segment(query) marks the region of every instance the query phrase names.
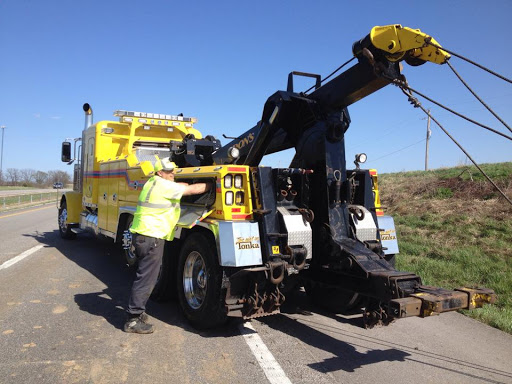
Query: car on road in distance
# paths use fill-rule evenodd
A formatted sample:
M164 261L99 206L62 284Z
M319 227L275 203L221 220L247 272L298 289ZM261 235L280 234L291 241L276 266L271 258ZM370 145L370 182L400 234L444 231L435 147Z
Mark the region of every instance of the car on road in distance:
M63 183L59 182L55 182L53 185L53 188L56 189L62 189L63 187Z

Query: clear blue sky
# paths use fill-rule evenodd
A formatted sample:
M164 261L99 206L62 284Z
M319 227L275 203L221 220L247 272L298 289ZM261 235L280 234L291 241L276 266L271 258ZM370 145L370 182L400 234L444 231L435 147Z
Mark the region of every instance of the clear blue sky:
M84 124L82 104L87 101L93 108L95 121L113 119L112 112L117 109L173 114L181 113L199 118L197 128L205 134L238 136L259 120L265 100L277 90L286 88L287 74L293 70L317 73L325 76L351 57L352 43L364 37L374 25L400 24L421 30L433 36L445 47L468 57L510 78L512 55L509 29L512 1L366 1L172 1L164 0L126 1L2 0L0 6L0 125L6 125L3 168L30 168L38 170L72 170L60 161L60 144L66 137L79 137ZM367 152L370 166L382 172L424 169L426 121L422 112L412 107L397 88L389 86L350 107L352 124L347 135L348 162L356 152ZM427 63L419 67L404 66L404 72L411 86L473 118L509 134L465 89L447 67ZM512 161L512 142L456 118L425 101L423 102L480 163ZM512 124L512 86L468 65L455 57L450 61L474 88L508 124ZM433 124L429 166L433 168L465 164L465 155ZM287 166L291 155L285 153L265 159L268 165Z

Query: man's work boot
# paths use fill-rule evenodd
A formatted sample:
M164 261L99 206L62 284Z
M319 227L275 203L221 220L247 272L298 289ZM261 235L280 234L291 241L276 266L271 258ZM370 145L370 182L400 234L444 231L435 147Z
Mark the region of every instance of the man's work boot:
M144 312L143 314L129 317L124 326L124 331L130 333L149 334L154 332L154 328L152 324L147 324L148 317Z

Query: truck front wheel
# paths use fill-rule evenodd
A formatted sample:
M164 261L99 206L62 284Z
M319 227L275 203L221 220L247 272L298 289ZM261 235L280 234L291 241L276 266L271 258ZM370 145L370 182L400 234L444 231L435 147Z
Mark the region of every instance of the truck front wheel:
M67 223L68 212L66 200L64 199L61 203L58 214L58 223L60 236L65 239L73 239L77 236L76 235L75 233L71 231L71 229Z
M225 291L222 287L222 271L218 263L216 247L210 236L202 233L192 233L185 241L181 250L178 263L178 279L177 284L179 301L184 313L187 318L195 327L203 329L215 327L224 323L227 319L225 303Z

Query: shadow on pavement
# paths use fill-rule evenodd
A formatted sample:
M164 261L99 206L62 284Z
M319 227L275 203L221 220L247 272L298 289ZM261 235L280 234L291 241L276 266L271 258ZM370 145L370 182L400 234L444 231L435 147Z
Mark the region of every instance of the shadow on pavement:
M282 314L261 318L257 320L275 330L296 338L305 344L333 354L333 357L308 365L319 372L331 372L340 370L351 372L366 365L387 361L411 361L437 369L452 372L470 378L482 380L486 382L500 384L508 382L512 377L512 373L432 352L419 350L415 347L385 340L375 336L362 328L362 317L346 318L324 312L315 307L303 291L302 291L287 295L287 304L282 307ZM313 318L311 311L341 323L356 325L353 330L323 323ZM499 381L489 378L489 374L503 378L505 381ZM356 348L369 350L365 353L358 352ZM343 341L339 339L356 340L352 342ZM368 347L369 342L373 347Z
M58 230L50 232L41 233L36 236L30 235L24 235L34 237L41 243L55 248L63 255L80 267L86 270L107 287L100 292L82 293L75 294L75 301L81 310L104 318L117 329L122 329L126 318L124 308L128 300L129 294L135 271L125 264L121 252L110 239L97 237L86 233L78 235L74 240L65 240L60 237ZM151 310L155 303L149 303L147 312L151 315Z
M255 320L318 349L331 353L333 357L311 364L310 367L320 372L332 372L340 370L351 372L363 366L385 361L401 361L408 360L490 382L499 383L486 377L486 372L502 376L508 380L512 378L512 373L497 370L476 364L425 351L418 351L413 347L392 343L364 334L361 317L344 318L327 313L314 306L304 292L287 293L287 300L282 308L282 314L265 317ZM72 241L60 238L58 231L54 231L25 236L34 238L48 247L53 247L70 260L93 275L106 286L102 291L75 294L75 302L82 311L105 318L115 329L122 329L125 321L125 308L135 271L126 265L121 251L114 245L110 239L98 238L88 234L82 234ZM146 312L153 318L207 338L217 338L240 337L238 325L242 323L242 319L232 319L224 326L213 330L199 331L189 325L176 301L159 303L149 300ZM349 331L336 327L316 323L311 316L312 312L352 326L353 330ZM369 348L338 339L351 339L355 337L373 343L376 347L364 353L358 351L356 347ZM482 370L482 375L474 375L467 372L467 368ZM442 364L456 364L458 368L450 368ZM333 337L328 334L336 333L339 337Z
M276 330L298 339L305 344L332 354L331 358L308 365L313 369L323 373L338 371L354 372L358 368L367 365L387 361L404 361L411 354L398 348L380 349L371 349L364 353L358 352L353 344L333 337L287 315L301 315L308 319L315 313L345 323L350 324L359 329L363 323L361 317L341 318L324 312L311 303L308 296L303 291L288 293L286 305L283 305L282 314L258 319L262 323Z
M58 230L35 234L27 234L23 236L35 238L40 243L57 249L60 253L80 267L86 270L106 286L102 291L82 293L77 293L74 298L75 302L82 311L105 318L107 322L117 329L122 330L126 319L125 308L127 304L131 287L135 274L135 268L131 268L126 265L122 252L109 238L96 237L91 234L83 233L72 240L65 240L61 238ZM180 327L189 332L198 334L204 337L231 337L240 335L237 327L230 322L224 326L214 330L200 331L192 327L185 318L176 300L165 302L156 302L149 299L146 311L151 317L164 323Z

